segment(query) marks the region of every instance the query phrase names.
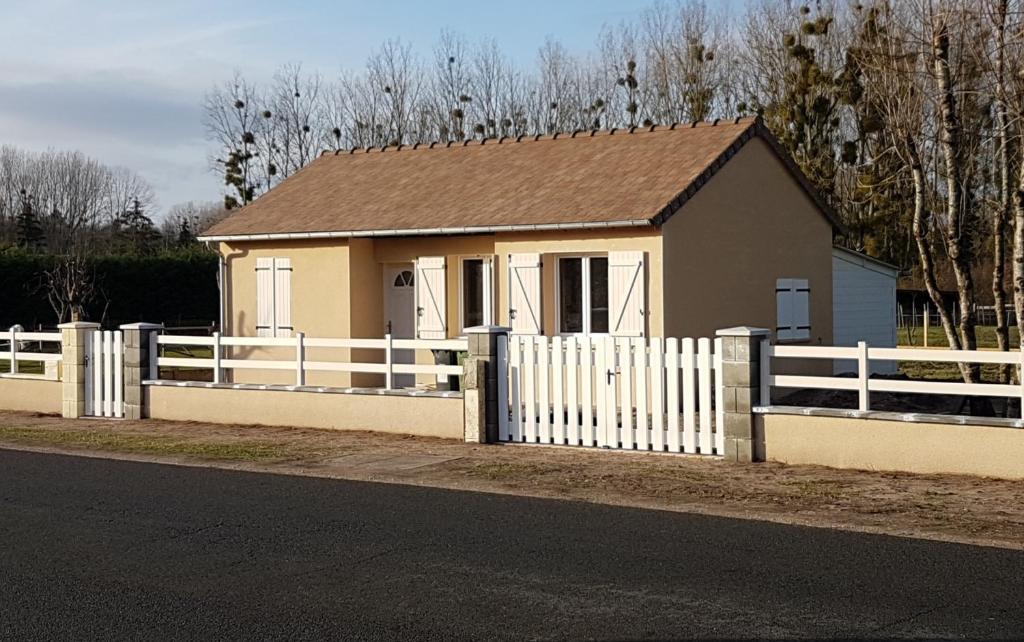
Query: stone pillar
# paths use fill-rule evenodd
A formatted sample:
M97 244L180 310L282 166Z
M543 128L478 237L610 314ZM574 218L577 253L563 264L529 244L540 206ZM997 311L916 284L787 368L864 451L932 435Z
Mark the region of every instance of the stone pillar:
M724 399L724 424L723 428L725 445L724 454L726 460L741 462L763 461L764 447L756 433L752 408L760 404L760 383L761 341L771 337L771 330L751 327L735 327L717 331L716 335L722 338Z
M143 380L149 379L150 363L150 335L162 329L162 325L147 323L134 323L120 326L123 333L124 357L124 418L129 419L140 419L147 415L144 408L144 389L142 384Z
M507 412L507 399L500 399L500 391L504 390L507 397L507 382L502 383L499 360L499 341L504 347L507 361L507 338L511 328L499 326L479 326L466 329L468 340L469 356L465 363L464 389L465 415L465 438L467 442L478 443L496 442L498 438L499 412Z
M100 328L100 324L88 322L70 322L57 326L61 333L62 349L62 416L68 418L78 418L86 415L86 373L87 351L95 332Z

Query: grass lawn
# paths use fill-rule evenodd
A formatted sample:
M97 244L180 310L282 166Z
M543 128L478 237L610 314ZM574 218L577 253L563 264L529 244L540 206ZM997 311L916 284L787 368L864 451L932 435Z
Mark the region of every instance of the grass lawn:
M958 380L962 377L956 363L916 362L900 362L900 371L913 379L950 380ZM909 336L906 328L900 328L897 335L898 345L902 347L908 346L921 347L925 344L923 328L914 329ZM979 349L993 349L997 347L995 326L978 326L976 330ZM928 348L945 348L949 345L942 327L930 326L928 336ZM1002 383L1000 376L1002 366L998 364L982 364L982 381L989 383ZM1010 337L1011 347L1019 344L1019 336L1016 328L1011 328Z
M116 432L112 430L42 430L33 427L17 426L0 426L0 441L39 445L49 445L98 450L157 455L180 455L223 460L260 461L282 458L290 453L279 444L249 440L236 440L221 442L198 441L168 436Z
M899 328L897 334L897 342L899 346L915 346L920 347L924 345L924 330L920 327L913 330L909 336L906 328ZM997 348L995 326L979 326L976 328L978 348ZM948 347L948 342L945 333L940 326L930 326L928 334L928 347ZM1019 335L1016 328L1010 328L1010 345L1014 346L1019 344Z

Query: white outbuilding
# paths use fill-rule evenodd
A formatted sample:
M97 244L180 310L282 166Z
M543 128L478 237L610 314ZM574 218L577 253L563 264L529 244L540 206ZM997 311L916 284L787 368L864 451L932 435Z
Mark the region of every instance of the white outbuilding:
M845 248L835 247L833 251L833 329L835 346L856 346L859 341L866 341L870 346L883 347L895 347L897 339L897 313L896 292L899 269L872 257ZM872 372L878 374L891 374L897 372L897 363L889 361L878 361L871 364ZM835 363L835 372L856 372L856 362L837 359Z

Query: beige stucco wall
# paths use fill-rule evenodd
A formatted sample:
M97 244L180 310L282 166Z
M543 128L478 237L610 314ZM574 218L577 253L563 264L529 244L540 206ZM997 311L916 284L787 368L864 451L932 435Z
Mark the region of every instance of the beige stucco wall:
M811 343L829 345L832 341L832 227L765 142L757 138L750 141L664 225L665 317L666 336L712 336L717 329L741 324L776 329L777 316L775 287L777 278L805 278L810 281Z
M897 471L917 473L955 473L1024 480L1024 429L1006 427L923 423L870 419L773 414L757 415L757 433L764 441L764 455L768 460L792 464L812 464L851 469Z
M61 414L62 385L60 381L12 377L0 377L0 409L19 411Z
M147 386L145 390L149 417L168 420L269 425L348 430L362 430L458 439L463 439L463 398L449 397L320 393L310 392L167 386Z
M650 334L660 336L662 329L662 265L660 232L653 227L599 230L574 230L520 233L506 233L466 236L452 236L385 238L374 239L375 259L380 263L412 262L423 256L445 256L448 268L446 285L448 293L447 310L449 337L459 336L462 331L458 298L461 260L465 258L495 257L495 318L499 324L508 325L508 258L510 254L527 253L542 253L542 322L544 334L557 334L555 292L557 255L599 254L620 250L647 251L649 288Z
M605 253L616 250L641 250L647 252L648 305L648 332L656 337L662 334L662 265L660 232L654 228L632 228L618 230L546 232L460 236L336 239L278 242L223 243L220 248L227 260L226 322L225 335L255 336L256 284L255 267L256 257L289 257L292 261L292 321L296 330L317 338L378 338L384 335L383 268L389 264L410 263L423 256L446 256L447 267L447 320L450 338L462 335L459 295L461 259L492 256L495 260L495 318L499 324L508 324L508 256L514 253L542 252L542 311L544 332L550 334L556 333L556 254ZM306 380L309 385L350 386L375 386L383 384L381 376L366 374L314 373ZM246 371L235 371L233 382L291 384L293 375L286 371ZM256 358L289 359L287 350L236 350L235 354ZM348 360L348 350L310 351L307 356L321 360ZM360 361L377 362L383 360L380 351L352 350L351 357ZM433 363L433 357L429 351L417 351L416 363ZM419 375L416 383L423 384L434 380L430 375Z

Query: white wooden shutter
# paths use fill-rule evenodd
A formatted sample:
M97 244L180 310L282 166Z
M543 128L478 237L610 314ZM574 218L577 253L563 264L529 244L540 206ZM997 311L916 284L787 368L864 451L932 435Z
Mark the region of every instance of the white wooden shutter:
M445 263L445 257L418 257L416 264L415 287L417 311L417 337L423 339L443 339L447 337L446 314L447 309Z
M257 318L256 322L257 336L262 337L274 337L274 259L269 257L258 257L256 261L257 303Z
M809 282L804 279L778 279L776 287L777 311L777 323L776 332L778 340L798 340L810 338L809 291Z
M645 253L641 251L608 252L608 264L609 330L612 335L639 337L644 336L645 292Z
M291 288L292 270L290 258L274 258L274 337L291 337L293 329L291 318Z
M541 255L536 253L509 255L509 310L510 324L513 333L536 335L542 332L541 315Z

